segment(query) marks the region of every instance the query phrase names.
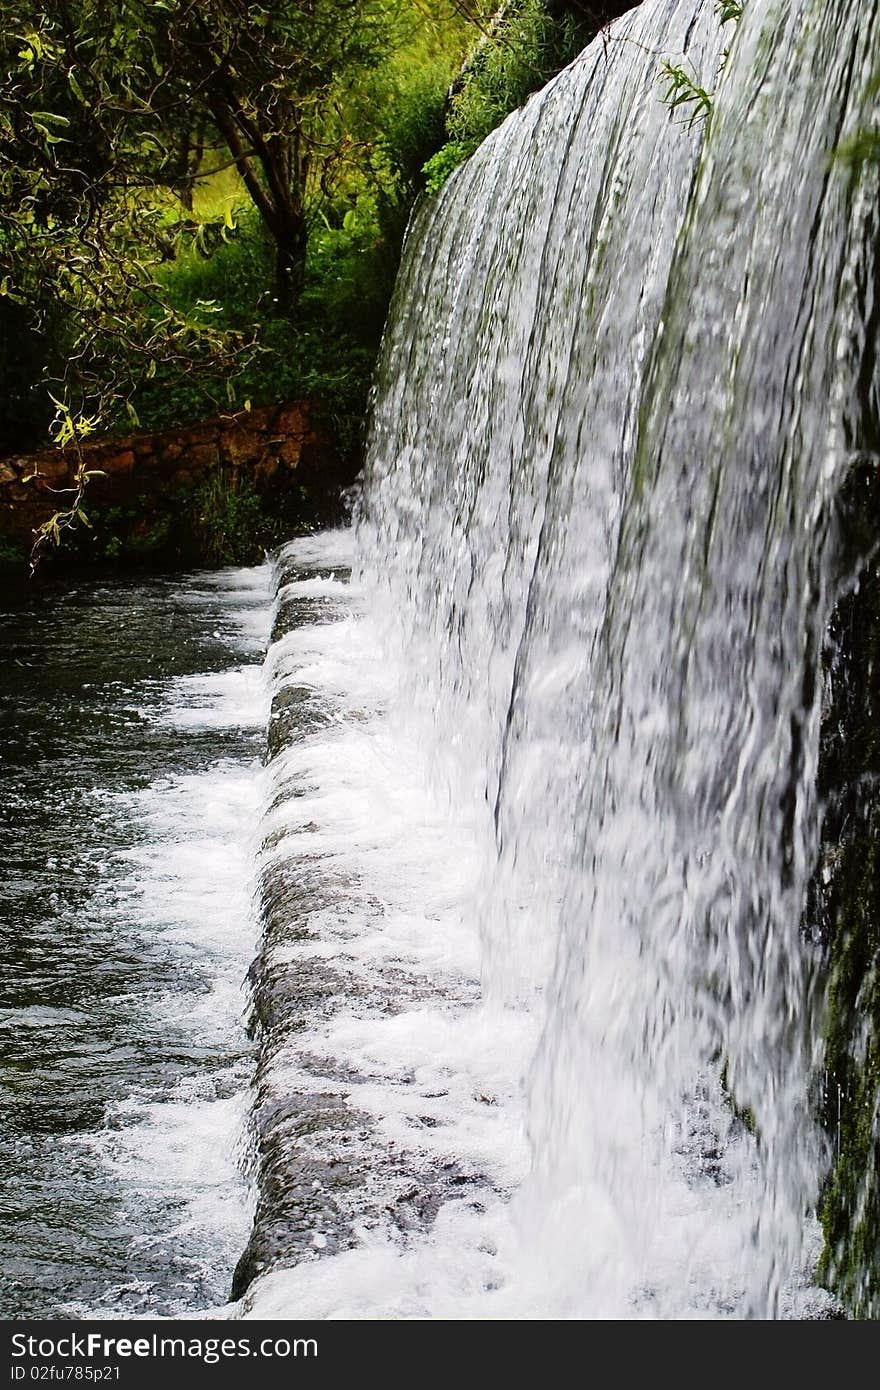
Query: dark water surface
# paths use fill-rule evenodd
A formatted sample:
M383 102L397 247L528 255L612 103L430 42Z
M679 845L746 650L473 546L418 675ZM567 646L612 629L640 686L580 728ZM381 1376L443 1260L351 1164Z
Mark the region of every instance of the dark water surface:
M223 1301L248 1227L247 1190L236 1163L252 1055L242 1027L242 983L255 943L249 908L250 844L259 798L264 712L260 664L270 615L270 572L264 568L180 577L78 582L17 588L0 596L0 940L3 946L0 985L0 1317L83 1315L89 1311L176 1314Z

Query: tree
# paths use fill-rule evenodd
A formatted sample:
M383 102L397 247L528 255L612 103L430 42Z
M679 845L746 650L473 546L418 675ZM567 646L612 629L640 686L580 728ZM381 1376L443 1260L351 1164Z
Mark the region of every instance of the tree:
M167 8L167 66L171 82L183 100L202 108L222 138L275 245L277 293L283 310L293 310L302 291L309 232L346 168L357 158L357 148L345 124L343 109L346 88L386 57L393 38L393 10L375 0L267 0L261 5L242 0L211 0L197 4L187 0Z

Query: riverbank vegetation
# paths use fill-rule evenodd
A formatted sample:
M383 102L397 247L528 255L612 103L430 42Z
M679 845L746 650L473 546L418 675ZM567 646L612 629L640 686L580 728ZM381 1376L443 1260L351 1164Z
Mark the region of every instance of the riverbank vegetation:
M353 408L377 338L406 212L418 189L416 177L441 127L446 88L481 22L481 11L450 0L372 0L354 7L342 0L253 4L240 0L45 0L24 20L17 0L0 0L2 81L0 104L0 327L3 331L1 449L23 451L64 428L78 434L130 423L178 422L226 405L324 386L345 412Z
M0 454L28 452L62 436L75 442L90 433L185 423L224 410L303 396L323 400L341 449L356 452L369 384L406 224L415 197L438 184L437 166L468 153L490 129L572 55L585 27L587 7L515 0L498 11L494 0L314 0L203 0L44 0L23 13L18 0L0 0Z

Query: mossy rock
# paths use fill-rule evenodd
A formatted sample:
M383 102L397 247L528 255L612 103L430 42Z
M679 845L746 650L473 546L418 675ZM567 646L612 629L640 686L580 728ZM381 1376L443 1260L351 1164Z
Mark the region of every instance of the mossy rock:
M880 1315L880 1018L880 572L876 558L863 568L857 584L838 606L830 626L819 782L825 808L822 864L813 886L812 924L826 944L829 975L823 1118L834 1160L820 1209L826 1243L819 1266L819 1279L836 1294L852 1317L874 1320ZM863 522L869 516L876 537L876 480L858 508Z

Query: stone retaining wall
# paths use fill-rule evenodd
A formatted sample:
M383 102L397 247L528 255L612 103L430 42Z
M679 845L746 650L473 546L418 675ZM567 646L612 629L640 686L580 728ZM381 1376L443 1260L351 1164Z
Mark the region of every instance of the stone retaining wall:
M332 520L338 511L340 489L352 481L353 465L340 458L325 430L320 426L318 407L311 401L296 402L238 413L161 433L143 433L86 442L82 447L86 467L103 473L90 480L84 505L89 517L126 513L134 527L155 527L157 519L175 511L209 479L222 477L235 491L243 485L274 502L289 517L301 512L305 520ZM33 455L0 458L0 538L8 548L29 549L35 529L68 504L77 462L75 451L53 448Z

